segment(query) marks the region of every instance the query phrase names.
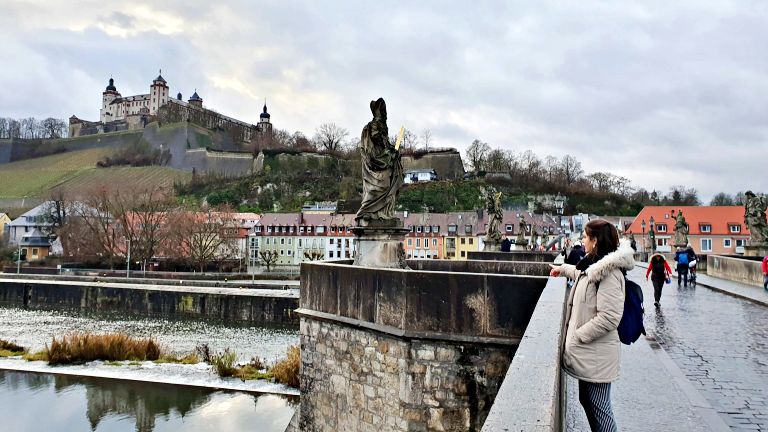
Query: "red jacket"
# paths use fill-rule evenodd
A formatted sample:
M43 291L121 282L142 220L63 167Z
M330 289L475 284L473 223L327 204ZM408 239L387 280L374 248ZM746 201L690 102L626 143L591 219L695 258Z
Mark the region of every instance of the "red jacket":
M764 274L768 275L768 256L765 256L762 262L762 271Z
M662 262L664 263L666 275L668 276L672 274L672 271L666 259ZM650 259L646 274L646 279L647 279L652 270L652 259ZM766 267L765 260L763 266Z

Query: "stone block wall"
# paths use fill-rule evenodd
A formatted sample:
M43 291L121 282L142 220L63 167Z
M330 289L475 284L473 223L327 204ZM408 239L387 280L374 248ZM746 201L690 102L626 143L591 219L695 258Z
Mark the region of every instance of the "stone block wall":
M512 359L516 345L488 345L400 338L396 336L350 326L340 322L302 317L300 326L302 350L301 384L302 396L299 420L299 430L308 432L323 431L480 431Z

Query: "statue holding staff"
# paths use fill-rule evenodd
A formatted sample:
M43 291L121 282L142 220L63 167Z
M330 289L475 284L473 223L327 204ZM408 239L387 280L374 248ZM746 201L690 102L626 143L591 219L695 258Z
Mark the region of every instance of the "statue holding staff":
M373 118L363 129L361 137L360 150L362 158L362 173L363 187L362 202L355 219L359 226L370 226L372 221L384 221L383 225L396 224L395 205L397 194L404 181L401 157L397 147L389 142L386 105L382 97L370 103Z

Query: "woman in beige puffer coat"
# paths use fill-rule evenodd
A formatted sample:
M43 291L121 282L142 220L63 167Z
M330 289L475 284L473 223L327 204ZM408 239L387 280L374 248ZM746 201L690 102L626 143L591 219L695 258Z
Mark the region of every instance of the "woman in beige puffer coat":
M618 431L610 404L610 383L619 377L620 344L617 329L623 313L625 290L624 272L634 267L633 249L627 244L619 245L618 231L611 223L600 219L591 221L586 225L583 241L587 254L577 265L564 264L551 270L551 276L564 276L575 281L569 294L566 312L567 320L565 343L562 358L563 367L566 372L579 380L579 398L587 416L592 431L609 432Z

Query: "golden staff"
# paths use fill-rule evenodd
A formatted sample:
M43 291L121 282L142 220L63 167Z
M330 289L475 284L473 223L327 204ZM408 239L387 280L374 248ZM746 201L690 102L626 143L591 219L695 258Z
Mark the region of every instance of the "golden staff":
M399 148L403 140L404 136L405 130L404 126L401 126L398 136L396 140L395 147L396 151L400 149Z

